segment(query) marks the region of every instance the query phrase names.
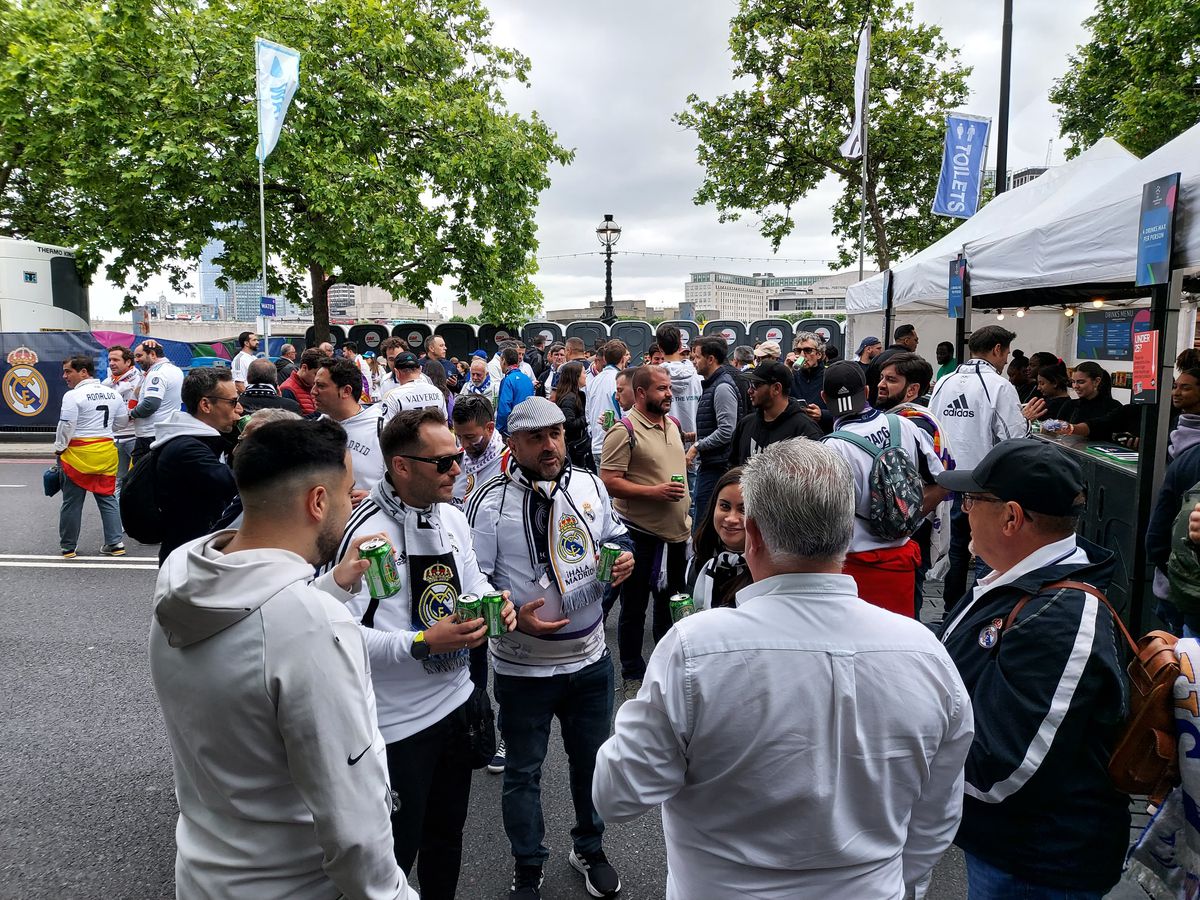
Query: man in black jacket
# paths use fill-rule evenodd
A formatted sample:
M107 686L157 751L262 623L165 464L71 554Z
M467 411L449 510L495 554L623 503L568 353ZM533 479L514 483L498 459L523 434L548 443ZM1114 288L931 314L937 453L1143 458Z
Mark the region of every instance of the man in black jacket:
M742 418L736 427L731 444L730 467L742 466L750 456L758 454L772 443L797 437L819 440L822 436L820 429L814 421L806 415L804 405L791 397L792 375L787 366L775 361L760 364L745 374L750 383L749 398L754 411Z
M158 556L160 564L179 546L206 534L237 491L232 472L222 457L228 445L226 436L232 432L243 412L231 373L226 368L206 367L192 370L184 379L181 393L185 411L175 412L170 419L156 426L156 438L150 450L156 453L155 486L158 506L162 513L163 537Z
M1075 527L1084 494L1080 467L1057 447L1024 437L998 443L974 469L946 471L937 476L939 485L963 495L963 509L970 517L975 550L991 569L948 617L940 636L972 697L975 738L966 763L963 819L955 841L965 852L972 900L1033 896L1101 897L1119 879L1129 836L1128 798L1114 789L1106 768L1124 716L1124 679L1115 641L1112 614L1100 600L1078 587L1051 586L1066 580L1105 590L1113 570L1113 554L1076 537Z
M273 408L284 409L301 415L302 411L298 401L281 396L277 388L277 372L275 364L265 359L257 359L248 368L248 384L246 390L240 395L239 400L245 414L250 414L260 409Z
M825 341L814 332L799 332L795 338L792 396L804 404L806 415L818 424L822 433L829 434L833 429L833 418L822 397L826 364L825 359Z

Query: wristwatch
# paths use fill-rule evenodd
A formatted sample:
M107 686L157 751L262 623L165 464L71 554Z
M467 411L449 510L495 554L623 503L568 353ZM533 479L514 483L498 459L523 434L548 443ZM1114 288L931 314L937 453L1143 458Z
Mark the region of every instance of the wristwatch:
M430 655L431 651L425 639L425 633L422 631L416 634L411 647L410 653L414 660L421 661L427 660Z

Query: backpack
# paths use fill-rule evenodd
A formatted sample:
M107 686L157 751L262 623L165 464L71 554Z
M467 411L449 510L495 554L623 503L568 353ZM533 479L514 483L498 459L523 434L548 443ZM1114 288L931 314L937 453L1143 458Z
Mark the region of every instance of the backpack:
M626 430L628 434L629 449L631 454L636 445L636 438L633 425L631 421L628 417L621 417L618 421ZM682 439L682 428L678 419L668 414L666 418L675 425L680 432Z
M120 491L119 504L125 534L143 544L161 543L163 535L163 518L157 499L156 471L159 455L159 449L153 449L137 460L131 468Z
M823 440L836 439L847 441L872 455L873 461L867 484L870 500L867 527L870 533L881 540L892 541L912 536L923 519L924 486L915 465L901 444L901 426L899 418L892 414L886 414L889 428L889 445L881 449L868 439L852 432L840 430L825 436Z
M1136 642L1105 596L1093 586L1081 582L1061 581L1043 586L1043 590L1064 588L1080 590L1095 597L1106 606L1133 654L1127 668L1130 706L1129 713L1110 757L1108 772L1115 788L1125 793L1148 796L1151 804L1160 805L1171 788L1180 783L1175 716L1174 685L1180 674L1180 666L1175 650L1178 638L1167 632L1153 630ZM1002 636L1031 597L1027 594L1016 605L1006 620Z

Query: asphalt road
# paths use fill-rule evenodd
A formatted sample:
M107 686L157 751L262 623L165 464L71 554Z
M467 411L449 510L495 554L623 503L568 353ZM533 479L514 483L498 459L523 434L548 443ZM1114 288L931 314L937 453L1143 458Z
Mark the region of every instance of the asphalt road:
M58 558L57 502L41 495L41 474L48 461L0 461L0 623L0 840L0 898L90 898L142 900L172 897L175 807L169 749L149 677L146 648L156 567L153 548L127 542L129 555L116 561L98 557L101 527L94 502L86 506L77 560ZM500 817L500 776L475 773L459 896L463 898L505 898L512 865ZM631 824L609 827L605 849L624 880L623 897L635 900L664 896L665 856L660 817L655 812ZM556 729L542 782L550 856L542 895L548 900L587 897L580 876L566 864L572 820L564 757ZM928 898L956 900L967 895L961 854L952 847L935 872ZM608 636L615 651L614 622Z

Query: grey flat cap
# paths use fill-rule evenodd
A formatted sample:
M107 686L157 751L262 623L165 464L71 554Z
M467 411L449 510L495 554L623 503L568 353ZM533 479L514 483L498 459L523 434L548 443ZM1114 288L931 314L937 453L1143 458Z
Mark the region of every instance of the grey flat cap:
M554 425L562 425L566 420L561 408L546 398L534 396L526 399L515 406L509 416L507 423L507 433L536 430Z

